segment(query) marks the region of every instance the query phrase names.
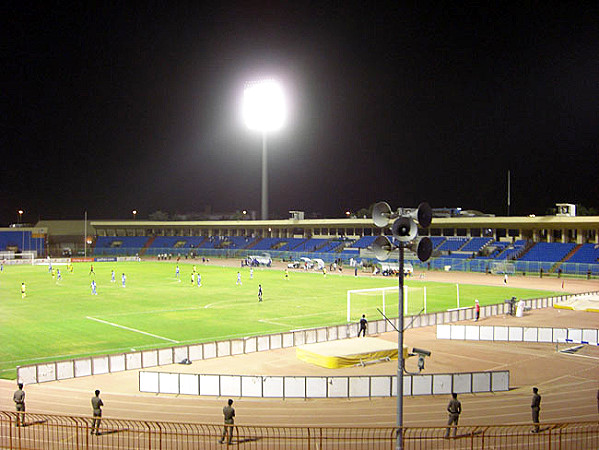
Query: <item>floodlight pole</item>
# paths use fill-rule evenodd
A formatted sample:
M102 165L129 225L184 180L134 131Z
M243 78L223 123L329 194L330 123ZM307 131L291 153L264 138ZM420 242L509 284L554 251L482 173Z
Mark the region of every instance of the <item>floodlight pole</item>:
M403 295L404 289L404 247L403 242L399 242L399 286L398 293L399 297L398 306L398 357L397 380L397 425L396 450L403 450L403 383L404 361L403 355L404 327Z
M262 155L262 179L261 214L261 220L268 220L268 182L267 159L267 132L263 130L262 135L263 150Z

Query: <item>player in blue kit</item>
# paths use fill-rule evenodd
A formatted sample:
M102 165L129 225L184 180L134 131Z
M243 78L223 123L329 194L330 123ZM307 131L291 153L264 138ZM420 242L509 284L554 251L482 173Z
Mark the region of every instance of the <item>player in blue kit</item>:
M126 276L123 272L122 274L122 287L125 288L126 286Z
M93 295L97 295L97 289L95 280L92 280L91 283L91 294Z

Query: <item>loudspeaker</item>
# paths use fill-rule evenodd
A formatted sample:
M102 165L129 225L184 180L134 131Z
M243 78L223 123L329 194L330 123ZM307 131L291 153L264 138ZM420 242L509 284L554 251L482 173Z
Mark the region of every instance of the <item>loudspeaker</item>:
M378 236L373 243L371 247L373 252L378 260L386 260L395 248L389 239L385 236Z
M388 225L393 214L391 208L388 203L384 202L379 202L374 205L372 215L373 221L376 226L382 228Z
M417 255L420 261L425 262L431 257L433 248L432 241L427 237L423 237L418 244L417 251Z
M420 227L425 229L429 227L432 221L432 209L428 203L422 201L418 207L417 216L416 220L417 220Z
M395 220L392 226L392 233L395 238L401 242L407 242L411 241L416 237L418 232L418 228L414 220L408 217L400 217Z

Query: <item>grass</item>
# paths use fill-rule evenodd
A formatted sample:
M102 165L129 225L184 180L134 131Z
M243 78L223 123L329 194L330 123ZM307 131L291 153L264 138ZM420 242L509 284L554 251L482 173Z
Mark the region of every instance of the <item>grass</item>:
M397 286L397 279L330 274L325 277L320 273L290 270L289 280L285 280L283 271L257 268L250 280L250 269L197 264L202 277L202 288L190 283L192 264L180 263L181 282L175 278L175 262L106 262L94 264L95 276L90 274L89 263L75 263L73 273L68 273L65 266L58 266L62 275L61 282L53 279L46 266L4 266L0 279L0 378L16 379L16 366L40 362L198 342L205 342L251 335L258 335L346 322L347 290ZM427 287L427 312L456 307L456 285L407 280L410 313L420 311L423 301L423 286ZM471 306L477 297L482 305L500 302L509 297L529 298L553 295L546 291L513 288L460 285L461 306ZM382 298L364 295L352 298L352 322L364 313L372 320L380 318L377 308L382 308ZM397 316L397 293L386 295L386 311L390 317ZM90 282L96 279L98 296L91 295ZM27 297L21 300L20 283L26 282ZM262 284L264 302L258 303L258 284ZM127 276L126 288L121 287L121 273ZM242 285L236 285L238 270L242 276ZM111 270L116 272L116 283L111 282Z

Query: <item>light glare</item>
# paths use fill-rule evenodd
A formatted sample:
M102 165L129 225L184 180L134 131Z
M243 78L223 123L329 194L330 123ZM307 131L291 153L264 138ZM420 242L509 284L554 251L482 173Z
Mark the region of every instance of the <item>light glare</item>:
M275 80L270 79L266 79L247 84L244 93L243 109L242 111L245 122L249 129L266 132L273 131L280 129L285 122L286 116L286 111L285 100L282 88Z

